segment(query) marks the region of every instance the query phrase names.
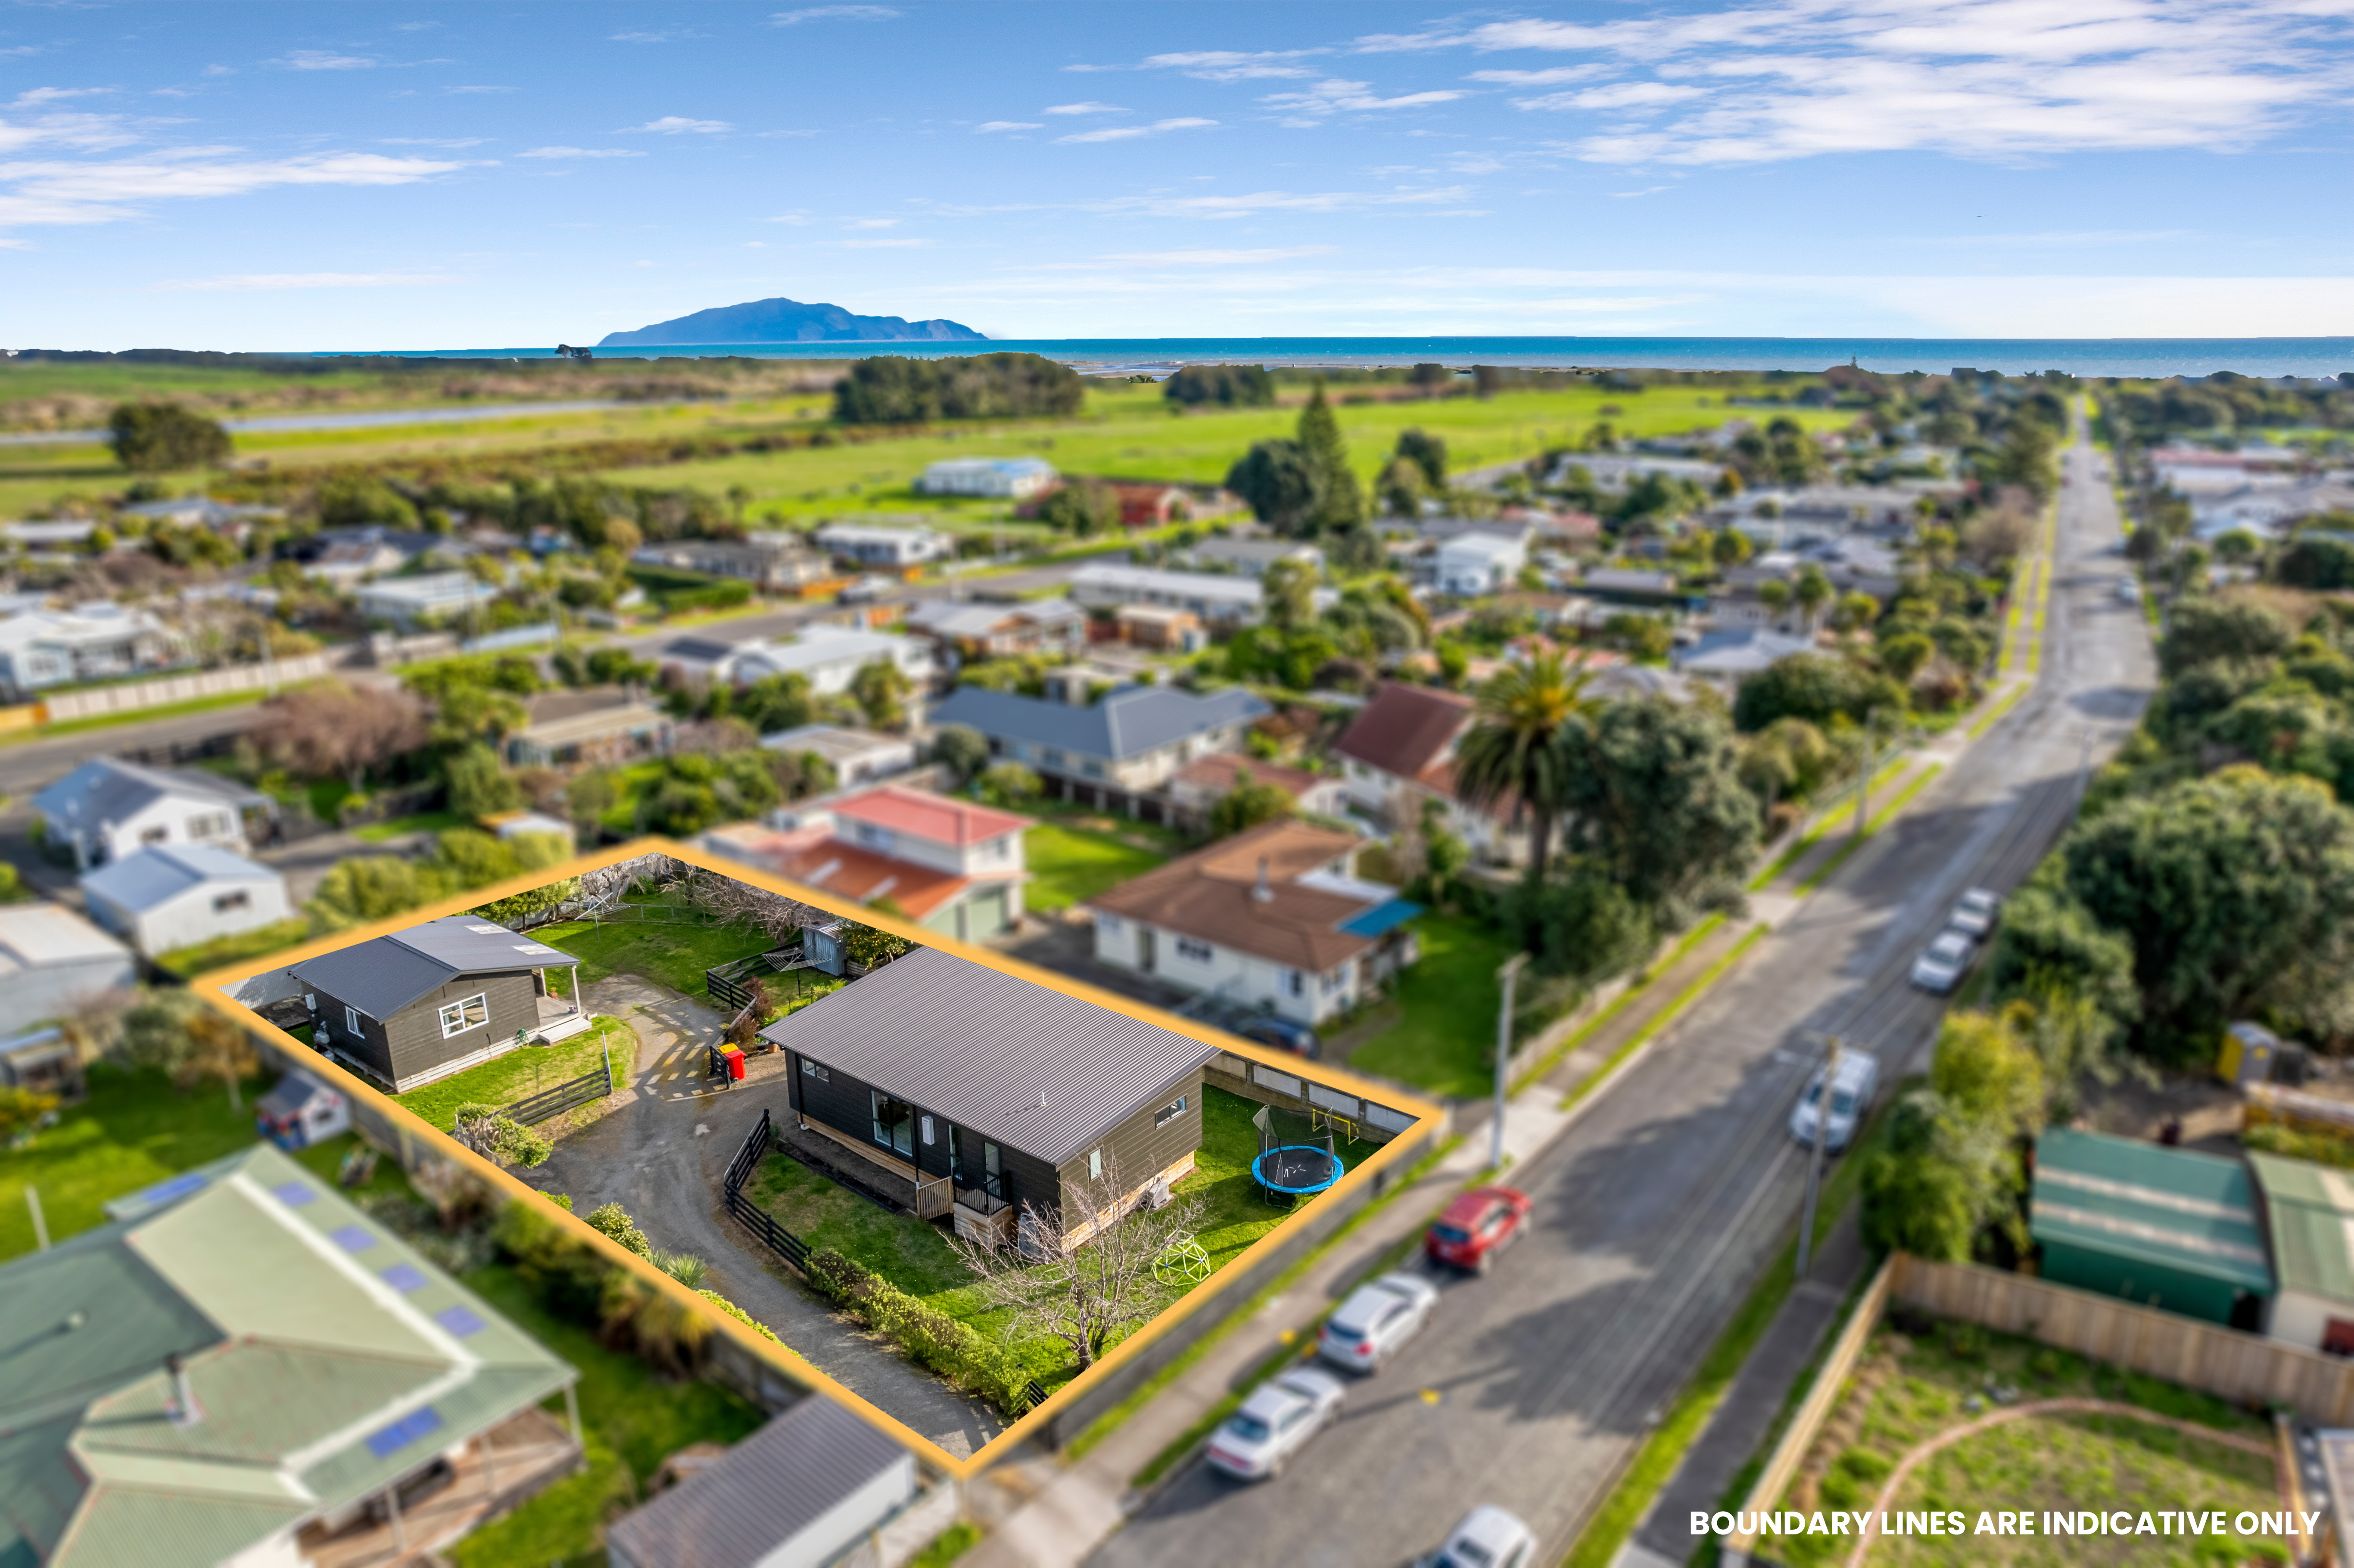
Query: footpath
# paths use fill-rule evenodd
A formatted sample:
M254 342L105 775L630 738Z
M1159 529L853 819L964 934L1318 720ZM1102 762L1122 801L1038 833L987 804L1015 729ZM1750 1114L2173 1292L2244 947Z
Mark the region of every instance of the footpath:
M989 1532L964 1560L969 1568L1076 1568L1191 1459L1169 1460L1172 1446L1206 1439L1205 1420L1278 1366L1286 1351L1306 1352L1320 1319L1357 1280L1395 1262L1455 1192L1487 1172L1490 1115L1483 1105L1458 1106L1455 1142L1246 1312L1221 1329L1174 1377L1102 1437L1082 1436L1077 1458L1028 1449L967 1483L969 1510ZM1503 1117L1506 1164L1522 1165L1542 1153L1680 1016L1768 932L1794 916L1811 895L1994 725L2032 686L2050 577L2050 528L2041 549L2022 566L1997 679L1969 721L1922 744L1880 758L1860 814L1852 789L1824 806L1751 884L1745 915L1706 921L1644 973L1603 991L1522 1048ZM1757 1444L1860 1277L1866 1257L1851 1215L1836 1226L1805 1283L1788 1298L1712 1419L1649 1513L1662 1522L1712 1506ZM1661 1552L1637 1539L1617 1558L1628 1568L1681 1562L1686 1552Z

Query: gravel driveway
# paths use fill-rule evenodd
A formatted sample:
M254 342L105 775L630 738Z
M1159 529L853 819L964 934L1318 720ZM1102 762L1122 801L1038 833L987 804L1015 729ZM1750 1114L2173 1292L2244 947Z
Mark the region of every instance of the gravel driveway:
M634 1069L618 1105L588 1127L564 1139L547 1162L518 1174L543 1191L568 1193L580 1215L613 1201L627 1210L658 1252L694 1254L712 1265L705 1285L735 1302L824 1373L955 1456L969 1456L1002 1430L1003 1423L992 1407L959 1394L869 1337L862 1326L836 1313L720 1209L719 1182L727 1164L767 1107L774 1117L786 1110L781 1053L751 1058L746 1081L722 1093L705 1076L705 1045L726 1022L712 1010L637 976L620 974L582 988L587 1010L627 1021L636 1034Z

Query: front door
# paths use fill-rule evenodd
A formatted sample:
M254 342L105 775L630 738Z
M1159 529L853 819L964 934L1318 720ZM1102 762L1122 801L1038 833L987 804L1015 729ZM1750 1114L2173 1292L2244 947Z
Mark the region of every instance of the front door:
M1150 927L1140 927L1138 935L1138 967L1144 973L1150 974L1155 972L1156 963L1156 932Z

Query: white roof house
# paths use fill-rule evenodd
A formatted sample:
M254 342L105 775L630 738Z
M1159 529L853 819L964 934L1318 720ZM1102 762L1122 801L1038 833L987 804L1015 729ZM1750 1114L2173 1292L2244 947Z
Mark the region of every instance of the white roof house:
M790 756L814 752L833 767L838 788L873 782L914 768L917 750L915 740L862 729L812 723L765 736L760 742L763 747Z
M469 572L456 570L381 579L364 584L357 591L357 606L364 618L389 621L405 630L423 621L461 617L470 608L486 605L497 599L500 588L479 580Z
M1436 552L1436 586L1441 593L1460 597L1476 597L1511 588L1528 561L1526 534L1468 533L1445 541Z
M0 620L0 685L19 701L41 690L70 683L105 679L167 666L177 659L177 640L151 615L107 603L91 603L69 610L27 609Z
M1070 579L1069 597L1082 606L1113 608L1133 604L1189 610L1211 625L1234 626L1257 622L1264 611L1260 580L1247 576L1177 572L1115 565L1088 565L1078 569Z
M239 851L248 843L247 817L275 814L270 798L219 775L201 770L158 770L109 757L88 761L34 796L31 804L41 813L48 842L69 846L84 867L124 857L149 846L201 844Z
M2190 496L2194 533L2200 540L2211 541L2236 531L2244 531L2264 539L2278 538L2297 519L2330 513L2354 510L2354 485L2326 480L2277 483L2253 482L2228 491L2195 493Z
M208 844L145 848L84 875L81 886L95 922L152 957L291 919L292 911L284 879L279 871Z
M136 974L130 949L75 912L50 902L0 906L0 1012L16 1026L27 1026L65 1014L78 1000L132 986Z
M978 457L938 461L928 466L914 486L919 493L1013 499L1024 499L1054 485L1059 475L1045 461L1034 457L998 459Z
M935 678L938 669L930 643L923 639L818 623L805 628L792 641L753 639L733 643L712 638L683 638L665 646L658 655L663 662L678 664L688 673L740 685L775 674L799 673L809 680L812 693L824 696L847 691L858 669L879 659L895 663L919 687Z
M1688 648L1677 651L1671 658L1676 669L1684 674L1726 683L1737 683L1741 678L1762 672L1786 657L1817 652L1812 639L1787 635L1755 626L1713 631Z
M921 527L890 527L834 524L816 529L812 536L815 545L835 556L866 566L902 567L950 555L954 541L945 534Z

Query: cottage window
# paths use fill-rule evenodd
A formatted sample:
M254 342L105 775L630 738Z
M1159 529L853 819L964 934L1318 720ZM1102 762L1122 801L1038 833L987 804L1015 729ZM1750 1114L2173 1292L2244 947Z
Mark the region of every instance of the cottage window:
M804 1057L801 1063L801 1069L804 1076L819 1082L830 1082L830 1070L826 1067Z
M355 1039L363 1037L361 1016L355 1008L347 1005L345 1009L345 1016L347 1032Z
M247 908L250 904L250 895L249 891L240 889L215 896L212 902L213 912L219 914Z
M1214 949L1209 944L1187 938L1178 938L1174 945L1178 956L1190 961L1204 964L1211 963L1214 958Z
M441 1033L445 1039L487 1023L487 993L481 993L444 1006L439 1012Z
M1088 1175L1091 1180L1099 1179L1103 1171L1102 1150L1098 1148L1090 1151L1088 1158Z
M230 836L233 820L226 813L207 813L190 817L187 822L187 831L192 839L200 840Z
M167 842L169 837L169 830L167 825L158 825L143 830L141 833L139 842L143 844L156 844Z
M1117 916L1106 914L1098 914L1096 917L1096 922L1099 930L1106 934L1112 935L1119 935L1123 929L1122 921Z
M876 1142L903 1155L912 1155L914 1148L914 1110L907 1103L889 1097L877 1090L871 1090L873 1137Z
M1282 984L1285 993L1294 997L1303 996L1306 991L1303 973L1297 969L1287 969L1282 972Z
M1164 1126L1182 1114L1186 1107L1186 1097L1180 1097L1156 1113L1154 1122L1156 1128Z

